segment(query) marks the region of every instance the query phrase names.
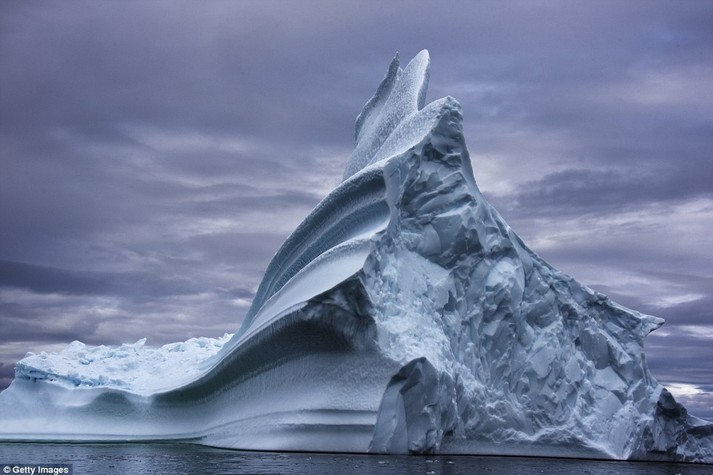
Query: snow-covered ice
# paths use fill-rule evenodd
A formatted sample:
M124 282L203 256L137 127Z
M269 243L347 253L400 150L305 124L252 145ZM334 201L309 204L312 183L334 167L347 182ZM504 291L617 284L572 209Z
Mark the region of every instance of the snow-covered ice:
M239 332L216 340L201 338L152 349L142 342L118 347L89 347L74 341L63 353L30 355L17 364L15 381L0 396L0 440L175 440L246 449L411 453L527 454L625 459L683 460L713 463L713 425L692 416L650 375L643 350L645 336L663 324L662 319L624 308L550 266L527 247L484 198L476 185L464 139L460 104L450 96L425 104L430 58L423 50L402 70L396 56L383 80L356 120L356 146L346 166L343 182L317 206L280 248L270 264Z
M195 379L202 371L202 366L204 362L215 355L233 335L226 333L222 338L192 338L184 342L168 344L158 348L147 346L145 338L131 344L124 344L120 346L88 346L78 341L71 342L62 352L49 354L45 352L35 354L31 353L15 365L16 378L35 380L46 380L56 385L68 388L86 388L101 387L127 391L141 395L148 395L179 386Z

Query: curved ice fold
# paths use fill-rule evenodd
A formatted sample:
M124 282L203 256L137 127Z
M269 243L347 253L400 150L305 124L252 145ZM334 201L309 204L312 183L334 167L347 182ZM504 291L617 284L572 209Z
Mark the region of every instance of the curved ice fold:
M256 314L269 299L310 262L344 242L375 233L383 229L388 221L390 211L384 195L384 182L381 170L376 169L344 182L329 194L308 216L288 238L278 251L270 263L262 280L252 304L238 333L242 334L251 324Z
M181 440L243 449L413 453L485 453L713 462L713 425L688 414L647 370L643 339L664 321L622 307L557 270L532 253L481 194L475 182L463 136L461 106L450 96L425 105L430 57L423 50L401 71L397 55L375 94L358 117L355 128L356 144L342 181L291 234L270 263L243 324L236 335L218 340L199 339L156 350L142 344L92 348L75 343L58 355L32 355L17 363L15 382L0 395L0 439L99 440Z

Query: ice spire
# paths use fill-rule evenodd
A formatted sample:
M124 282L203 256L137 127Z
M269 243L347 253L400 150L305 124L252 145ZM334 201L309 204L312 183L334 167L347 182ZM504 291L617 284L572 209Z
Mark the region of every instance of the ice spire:
M356 144L344 174L345 180L374 161L380 149L389 137L406 118L419 112L424 107L429 78L430 58L428 51L424 49L415 56L403 70L399 66L399 57L398 52L390 65L387 73L377 89L376 93L366 104L356 120L355 131Z

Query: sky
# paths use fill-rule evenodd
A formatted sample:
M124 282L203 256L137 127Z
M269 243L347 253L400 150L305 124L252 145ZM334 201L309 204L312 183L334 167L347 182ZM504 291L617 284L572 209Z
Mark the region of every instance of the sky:
M57 351L75 339L94 345L129 343L144 337L153 345L237 331L269 260L289 233L340 180L354 142L354 121L398 50L404 62L426 47L432 56L428 102L450 94L462 104L466 139L478 187L528 245L551 264L623 305L665 318L667 323L647 338L645 349L651 370L697 416L713 417L713 2L602 1L442 2L425 1L357 2L312 1L100 2L91 0L0 2L0 389L11 383L14 363L28 351Z

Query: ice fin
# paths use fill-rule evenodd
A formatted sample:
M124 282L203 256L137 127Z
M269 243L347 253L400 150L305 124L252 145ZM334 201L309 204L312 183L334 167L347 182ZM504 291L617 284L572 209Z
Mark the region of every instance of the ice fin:
M402 122L406 118L417 112L424 107L429 78L430 58L427 50L422 50L406 67L400 75L398 68L398 56L392 61L387 74L378 89L374 97L368 102L357 120L356 127L357 143L345 170L343 180L347 179L371 163L381 147Z
M355 127L355 142L359 142L360 135L363 129L369 130L371 125L377 118L384 104L388 98L395 84L398 80L401 70L399 67L399 53L397 52L390 65L386 75L385 75L372 98L367 102L356 120Z

